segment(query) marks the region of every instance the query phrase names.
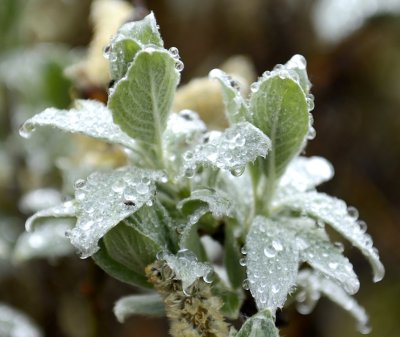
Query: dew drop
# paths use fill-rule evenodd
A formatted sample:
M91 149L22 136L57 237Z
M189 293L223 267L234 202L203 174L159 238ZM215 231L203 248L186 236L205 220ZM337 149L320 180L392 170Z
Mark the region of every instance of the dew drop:
M242 284L242 286L244 290L248 290L250 289L249 280L247 279L245 279Z
M361 220L359 220L358 223L360 229L362 233L365 233L367 230L367 225L365 221Z
M353 206L349 206L347 209L348 214L354 219L358 219L359 215L359 214L358 210L354 207Z
M112 190L117 193L122 193L124 189L125 185L123 181L121 180L117 180L112 186Z
M150 207L153 206L153 201L152 200L148 200L146 203L146 205Z
M244 245L241 249L241 253L244 255L248 254L247 253L247 250L245 246Z
M123 195L124 200L127 201L132 201L132 202L136 201L137 195L136 196L136 191L135 189L131 187L126 187L128 188L125 188Z
M258 91L259 87L259 83L255 82L251 84L250 89L252 93L253 91L253 93Z
M138 194L144 195L148 193L150 189L148 185L142 182L140 183L136 186L136 190Z
M189 160L193 159L193 152L191 151L186 151L183 156L183 159L186 161L191 161Z
M313 110L315 106L314 101L314 96L312 94L308 94L306 100L307 106L309 111L312 111Z
M184 69L184 65L182 61L178 60L179 61L176 61L175 65L175 69L178 71L182 71Z
M111 50L111 46L109 45L105 47L103 51L103 56L107 59L109 59L110 54Z
M214 273L211 271L209 272L204 276L203 277L204 282L209 284L212 283L214 277Z
M272 245L274 249L278 252L283 250L283 247L280 241L273 240Z
M276 285L272 285L271 289L272 293L276 294L277 293L279 292L280 288Z
M19 132L20 136L26 139L30 138L32 133L35 131L35 127L31 124L29 123L25 123L20 127Z
M193 177L195 174L195 170L193 168L189 167L190 168L186 168L185 173L184 175L188 178L193 178Z
M242 266L246 266L246 258L242 258L239 260L239 264Z
M86 183L87 182L83 179L79 179L75 181L74 185L75 189L79 189L84 187Z
M169 48L169 52L173 58L179 58L179 52L178 48L174 47L170 47L172 48Z
M237 166L233 168L230 172L233 176L237 177L241 176L244 172L245 168L245 166Z
M314 127L310 127L308 131L307 138L308 140L312 140L315 139L316 135L316 131Z
M332 270L336 270L338 266L338 263L334 262L330 262L328 265L330 269L331 268Z
M335 242L334 245L340 252L343 252L344 250L344 246L342 242Z
M265 256L268 258L272 258L276 256L276 250L274 249L269 248L265 247L263 251Z

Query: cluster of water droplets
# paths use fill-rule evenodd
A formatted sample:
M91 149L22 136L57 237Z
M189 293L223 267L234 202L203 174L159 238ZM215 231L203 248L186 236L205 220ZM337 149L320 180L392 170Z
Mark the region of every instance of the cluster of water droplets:
M290 289L294 284L297 273L298 263L298 254L297 250L293 248L294 237L288 232L282 229L280 225L272 221L267 220L258 216L253 223L252 229L247 238L246 247L246 256L247 274L248 278L244 282L243 287L250 290L259 308L269 308L273 311L282 306Z
M175 256L166 252L161 252L156 256L160 260L164 260L168 265L175 273L175 279L182 281L182 287L183 291L186 295L190 295L190 288L197 279L201 278L207 283L212 283L213 277L213 270L210 265L205 263L199 262L195 254L187 249L180 249Z
M184 174L189 178L194 176L197 165L210 166L223 170L229 171L235 176L239 176L243 174L245 167L248 162L253 162L259 156L265 157L271 145L269 139L259 130L249 123L244 122L233 125L222 133L215 131L210 132L204 136L204 143L198 145L191 150L187 151L183 154L183 160Z
M122 220L136 211L144 205L152 206L155 192L155 181L161 181L166 178L164 172L137 169L133 169L125 167L111 172L96 172L90 175L86 180L80 179L75 182L75 198L78 203L78 221L76 226L69 234L72 244L80 250L83 258L91 255L97 251L97 242L108 231Z
M184 68L184 63L181 61L178 48L174 47L172 47L168 49L169 54L170 54L175 61L175 67L180 73Z

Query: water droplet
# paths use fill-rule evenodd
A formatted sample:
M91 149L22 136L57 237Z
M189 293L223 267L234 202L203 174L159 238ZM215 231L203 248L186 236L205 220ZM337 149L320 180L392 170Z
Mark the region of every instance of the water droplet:
M342 242L335 242L334 245L340 252L343 252L344 250L344 246Z
M283 247L280 241L273 240L272 245L274 249L278 252L283 250Z
M308 131L307 138L309 140L313 140L316 136L316 131L314 127L310 127Z
M239 260L239 264L242 266L246 266L246 258L242 258Z
M160 176L160 181L163 183L167 183L168 181L168 177L166 173L163 173L161 177Z
M74 185L75 189L79 189L84 187L86 183L87 182L83 179L79 179L75 181Z
M362 233L365 233L367 230L367 225L365 221L361 220L359 220L358 223L360 229Z
M241 249L241 253L244 255L248 254L247 253L247 250L245 246L244 245Z
M209 284L212 283L213 279L214 279L214 275L213 271L208 272L205 276L203 276L204 283L205 282Z
M271 289L272 293L276 294L277 293L279 292L280 288L276 285L272 285Z
M131 187L126 187L128 188L125 188L123 195L124 200L126 201L130 201L135 202L137 198L136 190L135 189Z
M312 94L308 94L306 98L306 100L307 106L309 111L312 111L315 107L314 100L314 96Z
M244 146L246 141L246 139L240 135L239 134L235 141L236 145L242 147L240 146Z
M354 219L358 219L359 215L359 214L358 210L354 207L353 206L349 206L347 209L347 211L350 217L352 217Z
M77 192L75 196L77 200L82 201L85 199L86 195L84 192L80 191L78 192Z
M170 47L172 48L169 48L169 52L173 58L179 58L179 52L178 48L174 47Z
M194 156L192 151L186 151L183 156L183 158L185 161L189 161L193 159L193 155Z
M176 61L175 65L175 69L178 71L182 71L184 69L184 65L182 61L178 60L179 61Z
M143 177L141 181L142 183L146 185L150 185L151 181L148 177Z
M242 286L244 290L248 290L250 289L249 280L247 279L245 279L242 284Z
M237 166L233 168L230 172L233 176L237 177L241 176L244 172L245 168L245 166Z
M253 91L253 93L258 91L259 87L259 83L257 82L255 82L251 84L250 89L252 93Z
M148 185L142 182L140 183L136 186L136 190L138 194L144 195L148 193L150 189Z
M111 46L109 45L105 47L103 51L103 56L107 59L109 59L110 54L111 50Z
M20 127L19 132L20 136L27 139L31 137L31 134L35 131L35 127L31 124L29 123L25 123Z
M265 256L268 258L272 258L276 256L276 250L271 248L266 248L268 247L264 248L264 252L263 250Z
M112 190L117 193L122 193L124 189L125 185L123 181L124 180L117 180L117 182L116 180L112 186Z
M195 170L193 168L189 167L190 168L186 168L185 173L184 175L188 178L192 178L195 174Z
M146 203L147 206L151 207L153 205L153 201L152 200L148 200Z
M331 268L332 270L336 270L338 266L338 263L334 262L330 262L328 265L330 269Z

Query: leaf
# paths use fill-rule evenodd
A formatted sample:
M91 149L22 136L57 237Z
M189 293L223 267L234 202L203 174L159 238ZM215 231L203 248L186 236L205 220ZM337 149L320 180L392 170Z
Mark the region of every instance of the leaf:
M230 124L230 125L248 120L249 113L247 104L241 94L237 83L228 75L220 69L213 69L209 74L209 79L216 79L220 82L222 90L222 94L224 99L225 109L225 114Z
M234 226L228 223L225 226L224 251L224 264L231 284L234 289L241 288L246 275L244 266L241 265L240 262L243 257L242 257L237 239L234 234Z
M313 217L321 220L327 223L338 232L351 242L355 247L359 248L369 261L372 267L374 274L374 282L380 281L384 275L384 268L379 259L379 255L373 245L371 238L359 224L356 217L349 214L347 207L344 201L335 198L322 193L312 191L308 192L295 194L280 201L281 205L293 209L306 213Z
M234 320L238 318L240 313L240 309L243 303L244 295L242 289L233 290L228 287L218 278L214 283L211 289L213 294L218 297L222 300L223 304L222 308L220 310L222 314L230 319Z
M107 273L118 280L125 283L135 286L150 288L151 284L147 282L147 280L145 276L130 269L111 258L102 240L98 243L100 248L92 257L96 264Z
M78 133L111 143L118 144L130 148L135 148L135 142L122 131L118 125L114 124L110 110L100 102L89 100L78 100L75 102L76 108L68 110L61 110L53 108L49 108L29 119L24 123L20 130L20 135L27 138L38 128L48 126L69 133Z
M107 232L121 221L137 211L148 202L152 202L155 192L155 181L160 179L164 176L162 172L125 167L109 172L96 172L90 175L86 180L78 181L75 185L75 197L77 204L77 214L78 220L76 226L69 234L71 242L81 253L83 258L90 256L95 253L98 249L97 243Z
M144 276L144 271L145 267L153 262L156 258L156 254L164 248L161 246L151 238L140 231L136 228L129 226L126 222L122 222L113 228L104 236L103 241L109 256L115 261L126 268Z
M282 68L288 71L291 75L291 77L295 79L301 87L306 95L309 93L311 86L306 69L307 63L305 59L302 55L297 54L292 57Z
M267 309L264 310L259 312L255 315L247 319L239 331L234 337L279 337L279 332L275 325L271 312Z
M185 164L184 162L185 174L189 171L193 172L198 165L210 165L213 167L230 171L235 175L242 175L246 164L250 162L254 162L257 157L265 157L270 148L270 140L261 131L248 122L243 122L234 125L227 129L223 133L211 132L205 136L204 140L205 144L199 144L192 151L188 151L184 154Z
M156 294L144 294L142 295L136 295L126 296L121 298L116 302L113 310L115 315L120 323L124 323L125 320L130 316L135 315L139 315L156 317L160 317L165 316L164 304L160 295Z
M371 328L367 325L369 320L364 308L362 307L338 285L334 282L316 273L314 273L309 270L304 270L299 273L297 282L300 287L304 289L305 298L302 298L302 302L311 303L311 310L317 300L320 298L321 294L325 296L340 306L355 318L357 322L358 330L362 333L369 333ZM305 314L310 312L309 308L300 306L300 312Z
M254 219L246 240L246 246L247 254L246 259L248 282L249 287L259 309L269 309L274 313L278 307L282 307L286 299L287 295L295 283L298 269L299 259L299 252L294 244L295 240L294 234L291 230L287 229L283 221L276 221L259 216Z
M315 156L310 158L300 156L293 159L288 166L279 183L278 194L289 195L298 192L305 192L314 188L322 183L331 179L334 174L334 170L331 164L324 158Z
M19 203L19 208L25 213L31 212L35 212L55 206L61 202L61 194L58 190L51 188L41 188L39 189L32 190L23 195Z
M357 292L359 288L359 282L357 276L353 270L353 266L345 256L343 256L341 250L331 243L324 229L316 227L314 220L303 218L292 220L293 226L293 230L296 231L296 243L300 252L300 259L306 262L312 267L344 288L348 293L353 294Z
M110 71L112 79L119 80L125 75L129 66L134 59L135 56L138 51L146 46L151 45L159 47L163 47L163 44L153 12L149 13L143 20L130 22L123 25L112 39L108 53L108 58L110 62Z
M183 161L182 153L192 148L196 144L198 143L202 135L206 132L207 128L203 121L199 118L198 114L190 110L183 110L178 113L173 113L169 116L166 129L163 135L163 141L164 151L169 169L176 175L178 174L181 168Z
M286 167L293 157L301 151L309 128L309 115L305 95L302 89L296 81L288 75L285 75L278 71L273 71L270 75L262 77L256 84L250 99L250 111L252 112L253 124L265 133L270 139L272 144L272 148L267 157L263 162L266 175L272 184L284 173Z
M76 203L73 201L68 201L64 203L47 209L45 209L37 212L33 215L27 219L25 226L27 231L32 231L35 226L36 222L44 218L58 218L77 217L77 212Z
M29 232L25 232L20 235L14 249L14 259L19 262L34 258L55 258L68 255L73 253L74 249L65 234L69 230L73 227L75 220L69 219L63 219L45 218L40 220L40 225L36 225L35 231Z
M33 323L31 319L21 312L2 303L0 303L0 335L6 337L39 337L43 336L42 333L37 326Z
M123 131L136 140L141 141L150 145L155 145L161 152L162 146L162 134L165 128L172 103L176 87L179 81L180 74L175 68L175 59L165 50L154 47L147 47L136 54L134 61L130 66L126 76L118 82L110 95L108 105L113 114L114 121L120 126Z
M197 258L192 252L187 249L182 249L175 255L170 254L166 253L160 258L165 260L169 267L174 271L176 279L182 281L182 288L184 292L200 277L204 279L209 284L208 278L213 269L206 263L198 262Z

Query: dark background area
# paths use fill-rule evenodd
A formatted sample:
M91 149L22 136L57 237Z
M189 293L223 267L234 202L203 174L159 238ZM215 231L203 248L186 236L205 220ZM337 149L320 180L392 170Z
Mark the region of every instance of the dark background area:
M314 121L317 137L307 146L306 155L321 155L333 163L336 172L333 180L322 186L321 190L345 200L359 210L360 216L366 222L386 268L385 279L377 284L372 283L371 271L368 264L358 251L347 246L346 251L361 279L361 291L355 296L369 313L373 329L370 336L395 337L400 336L400 248L400 210L400 11L373 12L358 28L334 41L328 41L319 34L312 17L319 1L262 0L242 1L236 0L206 1L180 0L149 0L138 3L154 11L166 46L176 46L185 65L183 83L196 76L204 76L231 55L242 54L251 58L259 75L279 63L285 63L294 53L306 56L315 99ZM161 319L131 318L123 325L117 323L112 313L113 302L121 296L132 293L133 289L109 278L89 260L80 260L75 256L62 258L49 264L46 260L32 260L22 265L7 267L7 273L0 273L0 300L24 311L32 317L49 337L110 336L167 336L167 323ZM88 19L91 0L40 0L32 1L2 0L0 23L0 62L6 53L21 47L32 48L40 43L60 43L70 48L84 47L89 43L92 33ZM282 335L289 337L351 337L359 335L350 316L328 301L322 300L310 316L301 316L291 307L283 311L282 318L283 326ZM23 190L20 177L11 175L12 179L0 186L0 216L14 219L21 232L24 218L16 206ZM13 131L8 128L12 105L6 104L10 98L10 84L2 83L0 138L4 143ZM23 159L13 157L17 169ZM43 34L39 27L47 24ZM1 162L0 171L8 164Z

